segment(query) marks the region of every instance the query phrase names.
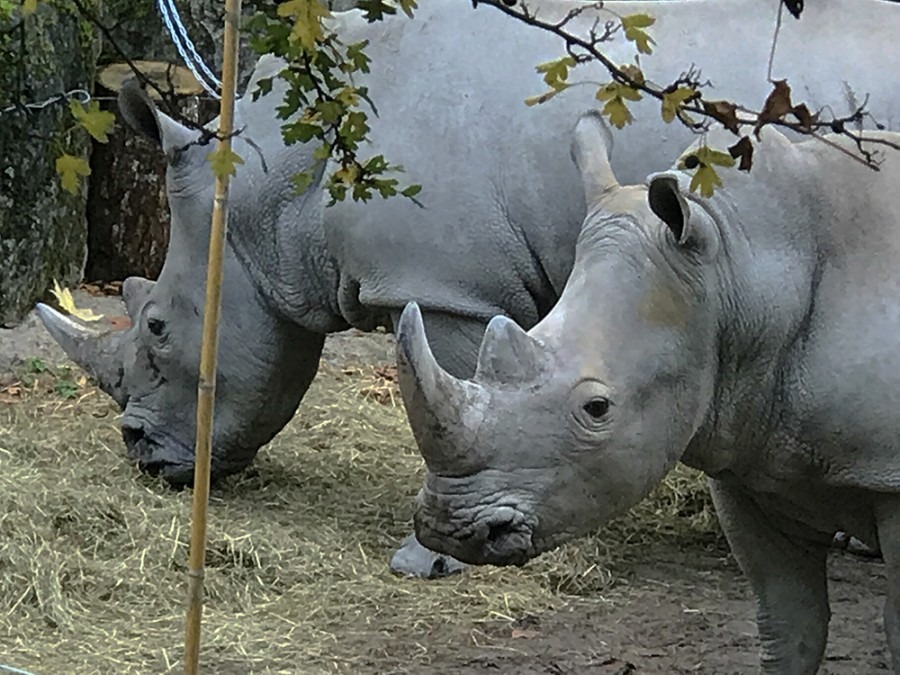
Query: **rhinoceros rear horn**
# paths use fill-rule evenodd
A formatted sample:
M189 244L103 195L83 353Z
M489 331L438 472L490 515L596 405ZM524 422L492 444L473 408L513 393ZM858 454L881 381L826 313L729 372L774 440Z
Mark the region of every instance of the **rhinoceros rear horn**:
M545 359L543 346L513 321L503 316L495 316L488 325L480 349L475 377L475 381L503 385L532 381L541 373Z
M71 359L97 381L100 388L114 399L122 409L128 400L121 383L121 372L122 358L119 352L122 332L110 330L104 332L88 328L42 303L37 304L37 313L44 326Z
M581 116L575 127L571 150L572 156L582 175L586 201L588 205L594 204L605 194L619 186L609 161L609 156L613 142L612 134L598 111L590 111Z
M415 439L426 463L433 472L445 474L464 474L472 470L478 461L471 439L477 423L473 424L473 414L477 417L479 410L478 401L482 394L478 386L450 375L437 362L428 343L421 312L417 303L411 302L403 311L396 329L399 384Z

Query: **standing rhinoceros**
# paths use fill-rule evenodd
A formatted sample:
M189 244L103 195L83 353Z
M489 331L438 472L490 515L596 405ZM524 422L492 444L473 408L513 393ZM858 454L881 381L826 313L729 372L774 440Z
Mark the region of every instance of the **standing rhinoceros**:
M297 198L289 176L314 165L312 145L283 146L276 110L284 93L281 86L254 102L249 95L238 102L236 151L246 160L233 181L221 329L213 463L217 477L241 469L290 420L315 373L325 334L353 326L367 330L381 324L391 328L408 300L418 300L437 359L454 375L471 375L486 321L500 313L530 327L552 308L568 277L585 206L569 154L571 128L581 112L597 105L592 87L573 87L541 106L526 108L524 99L547 89L533 66L564 54L561 40L485 6L475 10L463 0L427 0L411 20L399 15L369 25L358 10L334 16L334 26L345 44L368 40L373 72L359 77L380 111L371 121L370 150L406 167L402 180L423 185L422 209L401 197L367 204L345 202L328 209L318 185ZM128 122L158 143L169 160L167 180L172 218L169 252L158 283L132 277L122 290L133 327L126 332L98 337L45 306L40 309L45 323L73 359L84 366L124 410L121 424L130 459L176 483L191 481L199 347L213 181L206 159L211 148L189 144L197 135L155 109L149 99L132 93L122 96L121 109ZM849 113L868 92L876 118L889 124L900 116L900 52L894 48L900 29L900 9L876 0L818 0L806 8L801 21L787 19L780 35L774 68L812 108L830 103L836 114ZM647 77L669 83L696 61L716 86L715 94L760 106L771 88L765 77L778 0L607 2L605 11L587 10L570 27L587 33L600 20L644 11L654 16L655 55L642 57ZM691 136L680 124L663 124L655 100L632 104L637 121L617 133L611 162L624 179L636 180L673 160ZM528 0L545 18L560 17L583 2ZM618 63L633 62L635 47L618 33L606 52ZM605 71L595 65L576 68L572 79L608 81ZM255 79L278 72L277 59L262 58Z
M430 353L417 306L411 303L401 317L397 334L402 391L428 471L414 519L421 543L470 563L520 564L636 505L680 461L708 473L722 527L758 599L764 672L786 675L815 673L822 657L829 621L825 561L832 535L841 529L882 548L888 567L888 598L885 621L896 672L900 672L900 258L900 150L888 150L878 174L817 139L792 144L779 132L766 128L750 174L723 170L723 186L707 201L688 191L689 176L677 169L651 175L645 185L619 186L608 163L599 120L586 115L576 128L575 154L590 208L578 242L574 269L556 307L527 333L505 316L492 319L484 335L474 380L459 380L442 369ZM900 133L875 132L900 147ZM828 140L852 149L852 143L834 135ZM710 144L719 147L730 139L711 135Z

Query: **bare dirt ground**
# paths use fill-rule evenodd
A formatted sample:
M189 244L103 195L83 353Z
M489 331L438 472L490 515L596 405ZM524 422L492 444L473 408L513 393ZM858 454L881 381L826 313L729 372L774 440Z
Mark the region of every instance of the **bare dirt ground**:
M714 526L678 524L679 513L662 513L666 504L683 514L687 504L703 503L702 486L693 478L694 497L666 487L619 523L517 570L485 568L436 582L411 581L387 574L386 563L400 538L407 532L420 466L400 408L383 395L377 402L359 392L384 391L364 382L374 367L388 367L393 358L390 336L350 332L329 338L320 376L291 425L266 449L250 472L213 492L204 663L214 673L422 673L475 675L484 673L749 674L757 667L754 608L746 583ZM40 674L179 672L182 590L190 494L173 492L134 471L122 459L111 402L89 385L69 375L77 394L59 401L59 379L22 378L36 356L45 364L61 364L65 358L32 315L15 330L0 330L0 468L0 564L0 663ZM834 551L829 574L833 615L825 674L838 675L890 672L880 616L885 584L882 563ZM76 302L110 315L122 314L118 298L76 295ZM397 434L385 441L385 459L373 460L380 445L360 442L354 434L371 421L371 435Z

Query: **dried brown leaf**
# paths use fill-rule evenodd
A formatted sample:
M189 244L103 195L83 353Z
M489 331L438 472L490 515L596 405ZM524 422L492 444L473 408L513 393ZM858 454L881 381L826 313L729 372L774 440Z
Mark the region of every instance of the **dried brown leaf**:
M791 111L798 120L804 130L808 131L812 131L813 127L818 120L818 116L812 114L804 102L795 106Z
M736 134L739 134L739 124L737 116L737 106L733 103L726 101L721 100L717 101L703 101L703 105L704 111L714 119L719 122L729 131Z
M738 142L728 148L730 155L734 158L739 160L738 168L742 171L750 171L752 164L753 152L754 150L752 142L748 136L743 136Z
M759 114L757 123L754 129L754 133L758 140L760 130L765 124L781 120L784 116L793 111L793 106L791 102L791 89L786 80L778 80L773 83L773 88L766 100L762 110Z

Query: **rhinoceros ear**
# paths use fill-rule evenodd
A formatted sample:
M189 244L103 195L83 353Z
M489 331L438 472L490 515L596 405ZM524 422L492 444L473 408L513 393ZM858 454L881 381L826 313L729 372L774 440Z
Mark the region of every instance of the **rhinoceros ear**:
M159 110L135 79L130 79L122 87L118 96L119 111L129 126L136 131L156 142L171 160L176 150L185 146L199 138L199 133L180 124Z
M650 208L670 229L676 241L682 244L686 242L687 236L687 225L690 214L690 208L680 191L677 177L670 173L663 173L650 176L648 200Z
M612 146L612 135L598 111L591 111L582 115L576 125L571 148L572 158L581 172L584 186L586 202L589 206L596 203L604 194L619 186L608 159Z

